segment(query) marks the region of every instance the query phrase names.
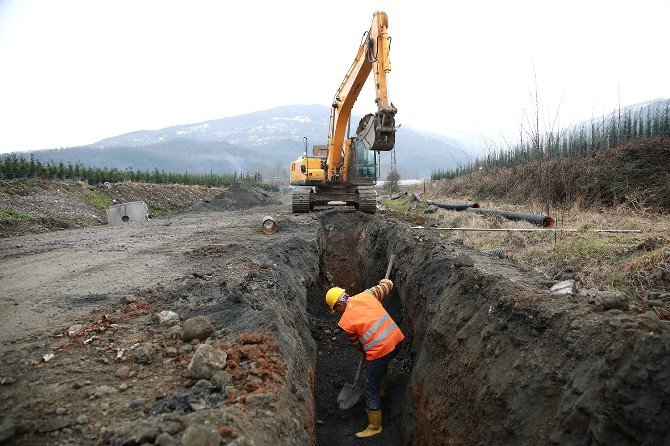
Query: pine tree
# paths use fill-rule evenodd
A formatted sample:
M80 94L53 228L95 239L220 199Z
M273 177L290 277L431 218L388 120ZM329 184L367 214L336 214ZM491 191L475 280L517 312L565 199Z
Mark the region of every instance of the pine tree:
M393 193L399 191L399 185L400 177L399 173L395 170L391 170L387 176L386 181L386 187L390 193Z

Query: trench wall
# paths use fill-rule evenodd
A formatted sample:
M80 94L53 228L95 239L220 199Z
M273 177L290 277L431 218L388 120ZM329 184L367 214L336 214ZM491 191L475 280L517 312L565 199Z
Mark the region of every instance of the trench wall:
M225 257L215 257L216 268L206 272L213 277L207 280L192 279L172 295L172 307L186 318L205 315L222 335L224 340L233 340L248 333L269 333L276 341L280 356L286 367L279 385L245 395L243 391L245 385L252 377L233 383L240 393L226 404L218 404L217 411L206 412L214 425L224 420L237 431L247 444L315 445L315 418L314 395L317 346L311 335L307 311L307 292L318 280L321 272L325 247L322 227L316 218L307 215L301 219L293 218L283 221L281 230L270 237L261 234L250 241L249 246L231 245L225 247ZM183 391L176 391L175 397L183 398ZM186 397L191 397L192 392L186 390ZM247 345L242 349L254 347Z
M408 338L413 367L403 407L403 440L405 444L436 445L585 444L668 444L670 440L670 334L667 321L661 321L652 313L636 314L582 298L548 295L537 274L523 271L510 262L479 255L450 244L433 233L411 230L406 226L362 215L365 225L358 250L362 259L367 259L367 273L382 278L386 259L393 253L399 258L393 277L402 302L404 316L402 329Z

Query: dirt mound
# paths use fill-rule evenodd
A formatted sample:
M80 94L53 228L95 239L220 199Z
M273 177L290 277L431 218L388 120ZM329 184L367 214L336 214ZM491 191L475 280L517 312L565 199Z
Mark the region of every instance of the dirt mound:
M280 204L280 201L271 194L260 188L246 183L238 182L229 187L227 190L210 200L197 203L186 209L186 212L220 211L243 210L258 206L263 206Z
M90 186L80 182L39 179L0 180L0 238L31 233L40 233L69 228L77 228L101 225L106 223L106 209L114 204L135 201L143 201L148 205L150 214L155 217L162 217L201 200L207 200L221 192L222 188L210 188L173 184L154 184L127 182Z
M85 231L63 231L0 243L1 295L13 296L0 304L0 444L161 444L197 444L192 438L194 431L220 440L221 444L292 445L313 445L315 416L312 395L316 346L310 335L306 314L306 283L312 283L319 273L319 228L306 216L286 216L281 231L270 237L257 230L264 208L249 212L179 216L168 221L118 228L95 228ZM188 368L199 346L181 336L186 320L204 315L217 329L206 341L227 354L226 366L213 381L192 377ZM45 251L58 252L49 281L48 301L22 299L34 288L23 278L6 274L8 264L36 264ZM111 256L135 272L122 282L108 262ZM160 324L157 314L169 308L180 316L178 320ZM95 270L124 284L122 290L98 279ZM144 287L148 273L166 285ZM59 271L68 276L67 292L60 292ZM22 304L34 306L26 316ZM152 243L158 237L165 250ZM93 250L86 237L95 237ZM153 261L135 252L148 252ZM141 257L141 267L130 258ZM66 335L69 327L78 334ZM40 320L27 326L26 320ZM58 262L69 265L64 271Z

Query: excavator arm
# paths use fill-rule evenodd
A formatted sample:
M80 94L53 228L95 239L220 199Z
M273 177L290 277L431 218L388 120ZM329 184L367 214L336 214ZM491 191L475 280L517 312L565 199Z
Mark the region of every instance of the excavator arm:
M395 115L397 111L388 98L387 74L391 71L390 52L390 38L388 34L388 19L385 12L375 12L370 29L364 36L355 59L333 99L330 119L327 163L329 180L337 178L343 165L343 154L345 150L347 129L351 116L351 111L370 72L374 72L377 112L364 116L357 128L357 136L368 150L392 151L395 141Z

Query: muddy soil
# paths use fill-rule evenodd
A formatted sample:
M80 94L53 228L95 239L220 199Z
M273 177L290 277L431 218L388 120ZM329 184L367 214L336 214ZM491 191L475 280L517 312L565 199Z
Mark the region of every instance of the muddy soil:
M391 250L402 260L395 275L405 320L412 320L411 345L413 365L403 426L403 438L409 443L425 445L464 444L665 444L670 438L670 430L664 420L670 419L670 323L659 318L650 306L641 312L631 305L635 297L614 293L597 293L593 296L550 294L550 285L534 272L524 270L512 262L476 253L432 234L418 233L384 220L376 220L367 226L359 248L370 261L367 270L373 273L380 263L377 259Z
M188 444L195 435L210 436L215 443L239 445L390 444L442 445L490 444L665 444L670 437L670 327L652 311L631 311L627 295L552 295L545 279L509 261L480 255L436 234L415 231L401 221L338 210L294 216L287 206L260 207L240 211L187 213L171 219L120 228L99 227L4 239L0 252L0 334L0 440L12 444ZM352 434L365 426L364 401L345 412L334 405L342 384L352 379L358 359L322 302L324 290L333 283L357 292L376 283L384 274L391 253L399 259L392 276L396 287L387 306L406 336L403 354L392 362L390 394L384 400L384 430L380 437L355 443ZM217 374L203 378L191 368L207 350L218 359ZM208 320L212 329L192 340L186 329L198 315ZM280 230L271 236L260 233L261 218L273 214ZM173 310L179 318L161 324L157 316L162 310Z

